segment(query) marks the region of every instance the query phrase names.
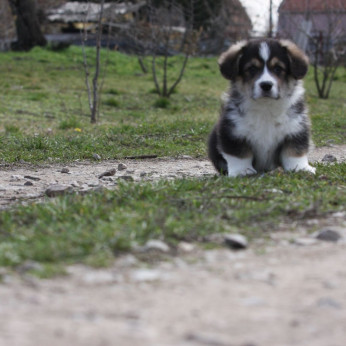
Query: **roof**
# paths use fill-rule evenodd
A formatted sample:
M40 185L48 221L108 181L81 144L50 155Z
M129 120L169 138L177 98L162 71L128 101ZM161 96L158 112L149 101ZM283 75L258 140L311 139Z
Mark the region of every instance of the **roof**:
M284 0L281 4L279 8L279 12L294 12L296 13L309 11L310 12L330 12L328 11L346 12L346 0Z
M72 23L75 22L98 22L101 6L99 3L87 2L66 2L66 3L57 8L53 8L47 11L49 21L54 22ZM145 1L141 1L136 4L122 2L120 3L104 3L104 18L112 18L117 15L123 15L129 12L137 12L141 7L145 5Z

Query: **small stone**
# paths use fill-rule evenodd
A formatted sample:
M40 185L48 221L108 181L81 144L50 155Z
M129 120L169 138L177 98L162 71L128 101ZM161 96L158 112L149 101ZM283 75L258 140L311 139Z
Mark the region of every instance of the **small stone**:
M326 228L327 229L323 229L317 232L316 237L316 239L323 240L321 241L337 242L341 237L341 236L337 231Z
M300 237L302 238L298 238L294 239L294 244L301 246L308 246L313 245L317 243L316 239L305 237Z
M327 154L322 158L322 162L336 162L337 160L337 159L334 155L328 154Z
M99 181L92 181L87 183L88 187L98 187L100 183Z
M69 172L69 169L67 167L63 167L65 168L62 168L60 172L66 174L70 173Z
M195 246L193 244L185 242L180 242L178 245L178 251L185 253L189 253L193 251L195 248Z
M166 253L169 252L170 249L168 245L162 241L160 240L148 240L144 246L144 250L147 251L152 251L150 250L158 251Z
M240 234L228 234L224 236L224 243L228 246L233 249L243 249L247 248L248 244L247 238Z
M28 175L25 175L24 178L27 179L37 181L42 180L38 177Z
M158 270L148 269L139 269L132 272L131 277L132 280L137 282L156 281L160 279L161 278L161 274Z
M24 273L30 271L40 271L44 268L43 267L40 263L30 260L27 260L21 264L17 267L17 269L20 273Z
M123 163L119 163L118 166L118 170L126 170L127 169L127 165L126 165Z
M132 176L126 175L122 175L124 176L119 176L119 179L122 179L128 181L134 181L134 178Z
M23 184L26 186L33 186L34 185L31 181L27 181Z
M243 306L251 307L252 306L262 306L266 305L266 301L263 298L255 296L251 296L253 297L249 297L241 299L240 302Z
M114 181L112 177L105 177L107 176L103 177L100 179L104 182L113 182Z
M324 298L320 298L317 302L317 306L319 307L326 308L331 308L339 310L342 309L342 305L340 303L329 297L322 297Z
M103 177L105 177L114 176L116 172L116 169L114 168L111 169L106 171L102 173L98 176L99 179Z
M72 190L71 186L61 185L52 185L46 189L45 194L49 197L55 197L64 195L68 193Z
M15 181L19 181L24 178L22 177L24 176L16 175L11 175L11 182Z
M73 183L72 181L70 185L73 187L80 187L80 185L77 181L73 181Z
M100 270L96 271L92 271L83 276L83 282L90 285L97 285L110 284L116 282L118 282L120 278L115 275L111 272L106 270Z
M140 177L144 177L148 174L146 172L140 172Z
M101 160L101 156L98 154L95 153L92 155L95 160Z

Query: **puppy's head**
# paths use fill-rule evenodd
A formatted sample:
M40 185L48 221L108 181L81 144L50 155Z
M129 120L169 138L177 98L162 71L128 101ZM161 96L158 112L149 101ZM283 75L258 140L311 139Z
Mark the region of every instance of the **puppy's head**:
M308 57L293 43L286 40L263 39L261 40L242 41L232 46L224 53L219 57L219 65L222 75L233 82L240 84L243 90L249 94L253 99L268 98L278 99L284 96L292 81L302 79L308 71Z

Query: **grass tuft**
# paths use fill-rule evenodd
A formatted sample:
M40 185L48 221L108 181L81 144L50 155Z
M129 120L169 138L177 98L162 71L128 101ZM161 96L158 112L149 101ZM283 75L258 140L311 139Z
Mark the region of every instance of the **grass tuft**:
M119 105L120 105L118 100L114 98L110 98L104 101L105 106L106 105L112 107L119 107Z
M167 98L161 97L157 99L154 103L154 107L158 108L162 108L164 109L169 107L170 105L170 100Z

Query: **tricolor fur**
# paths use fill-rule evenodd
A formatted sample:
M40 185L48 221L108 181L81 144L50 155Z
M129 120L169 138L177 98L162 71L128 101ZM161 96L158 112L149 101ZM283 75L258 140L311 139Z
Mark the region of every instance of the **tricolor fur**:
M307 157L310 139L310 124L304 99L304 90L302 80L308 70L308 59L302 51L290 41L280 41L272 39L244 41L231 46L219 59L220 70L223 76L231 81L231 88L224 98L219 121L211 133L209 140L209 156L215 167L220 173L230 176L248 175L271 170L281 165L285 170L294 171L302 170L314 173L316 169L309 165Z

